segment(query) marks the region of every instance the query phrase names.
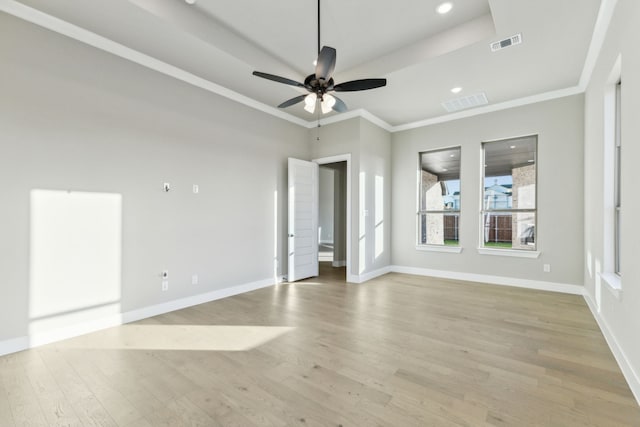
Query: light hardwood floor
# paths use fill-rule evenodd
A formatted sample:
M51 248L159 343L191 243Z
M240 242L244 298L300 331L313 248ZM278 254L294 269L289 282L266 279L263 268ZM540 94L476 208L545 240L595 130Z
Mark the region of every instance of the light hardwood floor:
M0 358L0 426L29 425L56 426L345 426L640 426L640 410L584 301L578 296L395 274L390 274L360 285L343 283L344 270L321 265L321 277L294 284L283 284Z

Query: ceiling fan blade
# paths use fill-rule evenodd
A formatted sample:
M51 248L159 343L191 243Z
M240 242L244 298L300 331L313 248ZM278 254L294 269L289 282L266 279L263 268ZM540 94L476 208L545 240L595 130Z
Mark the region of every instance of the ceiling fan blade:
M257 71L255 71L252 73L255 77L256 76L270 80L289 85L305 88L305 84L286 78L275 75L270 74Z
M336 60L336 51L333 47L323 46L317 59L317 63L316 67L315 74L316 79L322 79L328 81L331 77L335 68Z
M305 95L300 95L290 99L278 105L278 108L285 108L303 101L308 95L304 94Z
M334 90L338 92L359 91L372 89L381 87L386 86L386 79L382 78L377 78L375 79L363 79L350 81L338 84L334 86Z
M332 108L335 111L341 113L347 111L347 107L345 103L339 98L333 95L332 95L335 99L335 103Z

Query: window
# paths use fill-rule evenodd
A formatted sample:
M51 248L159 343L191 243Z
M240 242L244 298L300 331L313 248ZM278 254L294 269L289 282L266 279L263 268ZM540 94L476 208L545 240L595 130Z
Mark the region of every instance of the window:
M604 89L604 113L603 122L604 126L603 155L603 192L602 196L603 206L603 222L604 226L602 271L597 272L606 285L606 288L618 299L622 288L622 264L621 260L622 220L622 134L621 125L622 107L621 100L622 96L621 71L621 57L618 57ZM599 308L600 301L598 293L595 298ZM589 270L591 274L591 264Z
M535 251L537 243L536 214L537 148L537 135L482 143L483 157L483 196L481 220L481 247L488 248Z
M450 148L425 152L419 154L419 176L420 182L418 220L418 245L427 245L459 246L460 191L460 167L461 147Z
M614 267L614 271L617 275L621 275L621 264L620 260L621 248L621 82L616 83L615 92L615 133L614 176Z

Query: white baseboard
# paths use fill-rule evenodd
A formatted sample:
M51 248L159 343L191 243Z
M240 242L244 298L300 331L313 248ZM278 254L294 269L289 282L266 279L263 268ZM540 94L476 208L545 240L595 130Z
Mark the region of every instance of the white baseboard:
M0 341L0 356L75 337L100 330L174 311L224 298L271 286L282 281L282 277L278 277L247 283L175 300L122 313L99 318L79 324L56 329L31 335Z
M348 282L357 283L362 283L390 272L459 280L486 283L498 285L510 286L549 291L578 295L583 295L584 286L578 285L540 281L525 279L470 273L455 272L451 271L438 270L394 265L390 265L361 275L350 275Z
M350 275L348 282L355 283L363 283L367 281L391 272L391 266L385 266L385 267L360 275Z
M525 279L447 271L418 268L393 265L389 267L390 271L400 273L459 280L479 282L557 292L583 296L607 342L636 400L640 405L640 376L634 369L624 351L613 334L605 319L598 312L593 299L584 286L560 283L537 281Z
M541 290L557 292L578 295L583 295L584 286L578 285L540 281L526 279L489 275L438 270L392 265L389 271L400 273L458 280L478 282L499 285L510 286Z
M123 323L128 323L147 318L170 312L197 305L263 288L274 285L274 279L272 278L226 288L163 303L123 313Z
M115 314L99 317L70 325L45 331L32 333L26 338L28 341L28 347L21 349L32 348L75 337L97 331L117 326L125 323L122 321L123 315L118 313Z
M342 260L338 261L334 260L333 262L332 260L332 266L335 267L346 267L346 260Z
M0 356L7 355L5 354L15 353L29 348L29 338L30 337L26 336L0 341Z
M605 319L599 313L593 298L588 291L584 290L583 296L608 344L637 402L640 406L640 376L634 369L628 358L623 350Z

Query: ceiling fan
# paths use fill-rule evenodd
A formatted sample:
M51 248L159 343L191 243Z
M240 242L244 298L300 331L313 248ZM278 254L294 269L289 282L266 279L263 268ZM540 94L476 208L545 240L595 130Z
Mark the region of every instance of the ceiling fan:
M251 73L256 76L281 83L306 89L310 93L300 95L281 103L277 108L285 108L305 101L304 109L312 114L315 110L316 105L319 100L323 115L333 110L337 112L343 112L347 110L346 104L339 98L331 94L331 92L347 92L367 90L386 86L386 78L361 79L335 84L332 76L336 62L336 49L325 45L320 50L320 0L318 0L318 57L316 61L315 73L308 75L302 83L284 77L257 71Z

